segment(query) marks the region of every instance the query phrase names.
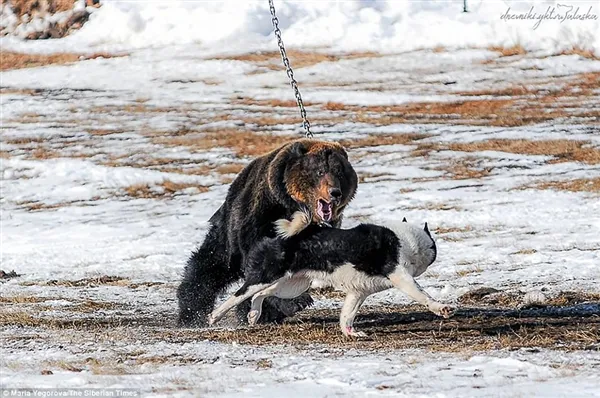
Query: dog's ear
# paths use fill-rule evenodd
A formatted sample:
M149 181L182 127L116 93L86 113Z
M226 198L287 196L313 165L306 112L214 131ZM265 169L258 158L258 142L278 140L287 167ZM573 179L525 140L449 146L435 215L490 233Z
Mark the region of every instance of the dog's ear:
M427 221L424 226L424 230L427 235L431 238L430 230L429 232Z
M402 222L406 223L407 221L406 217L405 216L402 220Z

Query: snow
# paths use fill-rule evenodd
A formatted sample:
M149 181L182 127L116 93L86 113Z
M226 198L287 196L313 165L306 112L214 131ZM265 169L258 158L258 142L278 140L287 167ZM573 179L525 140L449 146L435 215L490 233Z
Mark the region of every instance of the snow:
M281 70L258 73L255 63L213 58L215 54L274 49L266 2L106 1L81 30L66 39L25 42L16 37L0 38L2 48L34 52L124 50L128 56L2 72L2 141L0 162L1 218L0 254L4 271L16 270L22 277L0 283L1 298L30 297L41 299L40 307L19 303L2 303L3 314L24 310L46 319L109 319L113 316L148 315L148 321L168 319L158 328L172 338L146 341L147 331L141 327L134 340L122 337L136 326L76 330L38 327L1 326L0 383L1 387L133 388L154 396L195 396L248 397L271 396L558 396L599 397L599 352L532 349L449 352L430 350L368 350L349 347L226 344L202 339L179 341L171 320L176 311L175 291L185 261L207 232L207 221L223 201L228 187L220 174L182 174L136 164L152 158L215 165L249 162L236 157L230 147L199 151L181 146L162 146L152 141L150 133L247 127L246 117L297 118L297 109L236 104L235 97L293 100L285 75ZM440 257L418 281L435 299L453 303L461 295L483 285L511 292L541 292L548 297L563 291L600 292L600 202L596 193L520 188L540 182L600 178L598 165L573 162L552 163L549 156L489 151L472 152L477 168L492 170L483 179L446 179L445 167L466 155L457 151L434 151L427 157L411 157L414 143L351 149L351 161L364 180L346 214L346 227L365 220L382 223L390 219L428 222L431 229L453 228L457 231L436 236ZM326 114L318 105L330 100L348 105L393 105L417 102L443 103L457 99L457 91L498 89L535 83L559 90L579 73L600 72L600 62L575 55L545 56L575 45L600 51L599 21L545 21L535 30L531 22L499 20L508 6L517 11L530 6L520 2L469 2L470 14L461 14L461 2L276 2L286 43L296 48L333 52L364 50L383 52L387 55L327 62L295 70L308 107L309 117ZM502 127L441 123L376 125L354 122L351 112L340 114L345 120L312 127L324 139L355 139L366 134L423 133L422 143L466 143L491 139L586 140L596 149L600 144L597 123L553 121L530 126ZM206 193L190 187L167 198L132 198L125 194L130 185L148 185L156 194L164 181L208 186ZM369 297L366 306L412 303L404 294L391 290ZM111 285L72 287L54 283L106 276L125 278ZM13 142L24 137L39 140L59 154L46 160L30 157L37 145ZM487 46L520 44L533 52L521 57L500 57ZM82 314L72 309L88 301L116 305ZM270 126L271 131L295 137L302 131L298 124ZM341 300L329 298L317 301L315 308L338 308ZM598 95L575 107L598 109ZM445 45L450 51L439 53L415 49ZM41 94L29 95L9 90L29 88L43 90ZM600 15L596 1L569 4L592 7ZM94 129L114 130L114 134L93 136ZM130 164L110 165L112 159L126 159ZM141 104L148 109L138 113L127 110ZM27 211L28 203L50 207ZM65 363L81 368L80 372L60 367ZM126 283L150 284L142 288L127 287ZM535 2L536 10L555 2ZM51 367L53 375L40 374ZM493 59L493 67L481 63Z
M558 52L576 47L600 52L600 8L595 0L576 0L564 5L562 1L540 0L531 3L513 0L499 1L468 0L468 13L463 12L463 1L379 1L362 0L358 1L321 2L274 1L285 41L291 47L326 47L336 51L370 50L393 53L440 46L456 48L521 45L528 50ZM59 43L28 43L28 48L40 51L57 50L61 48L110 50L181 45L195 45L215 50L225 48L230 52L245 52L249 50L272 50L272 27L267 1L241 1L237 0L205 1L166 0L137 2L113 0L105 0L101 8L94 11L88 23L78 32ZM14 25L16 17L6 14L0 22L0 26ZM16 45L15 40L2 38L3 45ZM14 29L16 35L25 35L26 29Z

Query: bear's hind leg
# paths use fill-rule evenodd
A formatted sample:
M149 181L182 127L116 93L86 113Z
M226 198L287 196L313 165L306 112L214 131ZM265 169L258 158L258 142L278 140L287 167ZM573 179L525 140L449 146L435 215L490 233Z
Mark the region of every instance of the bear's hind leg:
M229 260L226 251L224 242L219 242L219 234L216 228L212 227L201 246L192 255L188 261L184 271L184 277L178 289L177 294L179 301L179 313L178 326L207 326L208 316L213 309L217 296L222 292L232 283L239 279L239 275L233 275L228 264Z

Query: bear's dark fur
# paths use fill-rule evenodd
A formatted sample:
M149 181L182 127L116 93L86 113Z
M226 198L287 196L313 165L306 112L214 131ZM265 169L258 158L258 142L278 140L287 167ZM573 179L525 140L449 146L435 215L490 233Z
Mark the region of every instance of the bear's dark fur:
M248 252L263 238L275 236L273 221L283 218L290 218L295 211L303 209L312 215L313 222L320 224L326 222L335 227L341 226L342 212L354 196L357 186L357 176L343 147L336 143L313 140L299 140L287 144L251 162L231 184L224 203L209 220L211 226L201 246L192 254L185 268L183 279L178 289L179 309L179 325L184 326L204 326L218 296L230 285L243 277L242 265ZM261 321L278 321L313 303L309 295L285 302L272 297L264 303ZM240 305L239 312L244 319L248 309Z

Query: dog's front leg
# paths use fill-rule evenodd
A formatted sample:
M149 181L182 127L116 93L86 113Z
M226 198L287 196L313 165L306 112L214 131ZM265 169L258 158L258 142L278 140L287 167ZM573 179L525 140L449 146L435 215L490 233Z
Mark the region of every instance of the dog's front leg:
M368 296L367 294L350 291L347 295L342 308L340 318L340 325L342 333L346 336L359 337L367 337L366 333L356 331L353 327L353 323L356 315L360 307Z
M396 288L400 290L413 299L423 305L427 306L428 309L437 315L448 318L453 314L454 310L452 306L435 301L430 295L426 293L408 272L400 265L393 273L388 276L388 278Z

